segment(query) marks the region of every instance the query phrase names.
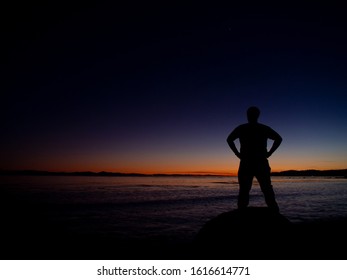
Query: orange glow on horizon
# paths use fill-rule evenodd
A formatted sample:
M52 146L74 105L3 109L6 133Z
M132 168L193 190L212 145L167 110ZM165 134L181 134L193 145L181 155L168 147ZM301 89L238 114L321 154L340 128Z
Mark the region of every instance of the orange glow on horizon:
M160 169L161 170L148 169L121 168L117 169L111 168L93 168L95 169L87 168L83 168L81 167L77 168L73 168L62 168L61 169L57 168L52 169L52 168L48 169L40 168L19 168L16 170L33 170L55 172L110 172L114 173L135 174L139 174L152 175L156 174L177 175L206 175L229 176L237 176L237 172L238 172L237 168L229 170L223 169L225 170L196 170L192 169L182 170L184 169L178 170L168 170ZM285 167L284 165L279 168L272 168L271 172L278 172L290 170L302 170L317 169L315 168L309 168L305 167L301 168L295 168L292 166ZM347 168L322 168L316 170L330 170L334 169L335 170L345 169Z
M172 158L172 160L163 160L162 158L155 160L148 160L144 158L140 161L124 160L117 162L112 157L92 158L88 158L82 162L78 159L69 161L65 159L55 158L55 160L45 160L41 161L37 160L32 160L19 164L15 162L6 166L0 166L1 170L32 170L58 172L109 172L151 174L174 174L208 175L237 176L239 161L237 158L227 155L228 156L212 157L210 156L198 158L192 157L184 157ZM331 170L346 169L346 165L344 160L328 161L317 161L314 159L309 159L304 157L292 156L288 156L284 157L280 155L269 159L272 171L277 172L289 170L307 170L311 169L322 170Z

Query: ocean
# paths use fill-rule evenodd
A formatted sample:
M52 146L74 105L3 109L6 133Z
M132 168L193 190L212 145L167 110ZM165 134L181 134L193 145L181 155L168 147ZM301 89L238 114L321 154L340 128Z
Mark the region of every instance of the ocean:
M63 232L70 234L92 234L100 236L112 236L119 239L174 240L192 240L206 222L222 213L236 209L238 186L237 177L199 176L124 177L32 176L2 176L0 180L0 194L6 193L6 201L9 197L9 216L15 207L20 209L16 217L21 216L21 211L25 212L25 207L35 206L36 215L42 211L46 220L51 224L58 224ZM347 218L347 180L343 178L321 177L272 177L273 186L275 191L281 214L294 223L307 222L319 220ZM255 179L251 192L250 205L259 207L266 206L258 184ZM13 201L15 206L10 207Z

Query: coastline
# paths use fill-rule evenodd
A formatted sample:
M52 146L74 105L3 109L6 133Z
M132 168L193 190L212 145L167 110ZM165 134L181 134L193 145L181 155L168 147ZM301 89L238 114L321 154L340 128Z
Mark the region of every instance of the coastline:
M136 173L109 172L102 171L100 172L85 171L81 172L57 172L53 171L33 170L0 170L0 176L82 176L105 177L170 177L204 177L202 176L211 177L231 177L236 175L230 175L214 173L186 173L156 173L152 174ZM271 176L293 176L291 177L302 176L310 177L313 176L328 176L342 178L347 178L347 169L321 170L310 169L308 170L288 170L277 172L271 172Z

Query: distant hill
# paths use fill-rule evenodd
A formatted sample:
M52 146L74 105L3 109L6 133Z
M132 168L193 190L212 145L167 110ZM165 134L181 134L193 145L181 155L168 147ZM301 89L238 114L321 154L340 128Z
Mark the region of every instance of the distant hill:
M108 177L154 177L175 176L179 177L196 176L206 176L217 177L222 175L210 174L153 174L131 173L109 172L101 171L103 172L93 172L89 171L83 172L53 172L49 171L27 170L0 170L0 177L5 175L9 176L85 176Z
M272 172L272 176L323 176L342 177L346 177L347 179L347 169L343 169L339 170L292 170L277 172Z
M117 177L150 177L171 176L184 177L201 176L205 176L218 177L224 175L207 174L199 175L193 174L152 174L130 173L108 172L92 172L88 171L84 172L52 172L48 171L26 170L0 170L0 176L8 175L15 176L82 176ZM347 178L347 169L342 169L338 170L290 170L278 172L272 172L272 176L303 176L307 177L312 176L322 176L343 177Z
M84 172L53 172L49 171L29 170L14 170L6 171L2 170L1 172L0 170L0 175L4 175L23 176L146 176L145 174L133 173L127 173L107 172L92 172L88 171Z

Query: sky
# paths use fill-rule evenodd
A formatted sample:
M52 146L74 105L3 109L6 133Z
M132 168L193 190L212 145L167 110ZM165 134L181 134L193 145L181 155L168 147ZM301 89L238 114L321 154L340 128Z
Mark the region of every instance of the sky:
M1 30L3 45L1 69L1 109L0 170L23 169L58 171L96 171L155 173L209 173L236 174L239 162L227 145L226 138L237 125L247 122L246 111L249 106L258 106L261 111L259 121L275 129L283 138L282 144L269 160L273 171L313 169L347 169L347 21L343 8L332 1L324 3L308 2L272 4L206 4L186 2L182 5L166 1L160 5L149 3L111 4L98 1L93 4L34 3L9 5L2 9Z

